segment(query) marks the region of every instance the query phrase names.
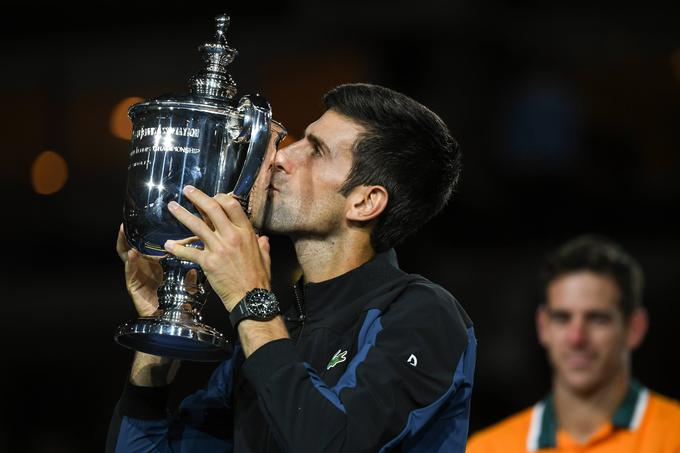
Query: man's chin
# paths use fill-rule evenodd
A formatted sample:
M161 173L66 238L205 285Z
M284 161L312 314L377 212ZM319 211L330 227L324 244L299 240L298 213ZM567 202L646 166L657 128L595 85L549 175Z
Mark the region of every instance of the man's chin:
M262 211L258 212L253 212L251 217L251 221L256 230L261 234L273 235L282 234L281 230L276 225L272 215L272 211Z
M598 390L601 379L591 370L584 370L570 370L565 373L563 373L560 379L563 384L573 393L586 396Z
M267 195L263 196L260 194L255 194L260 196L252 200L251 207L251 222L255 228L259 231L265 232L268 231L268 227L271 222L272 212L272 206L271 197Z

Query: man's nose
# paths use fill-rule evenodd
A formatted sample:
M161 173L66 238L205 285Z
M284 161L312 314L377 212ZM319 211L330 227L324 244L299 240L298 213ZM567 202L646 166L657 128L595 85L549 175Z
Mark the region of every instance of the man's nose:
M588 335L586 323L582 320L578 319L574 319L568 326L567 335L567 339L570 345L575 346L581 346L587 344Z
M282 148L276 152L276 156L274 160L274 169L288 173L294 170L296 166L299 166L302 161L304 146L302 140L298 140L298 141Z
M289 145L282 148L277 151L274 160L274 169L278 171L282 171L286 173L290 173L294 165L294 159L295 149L297 142Z

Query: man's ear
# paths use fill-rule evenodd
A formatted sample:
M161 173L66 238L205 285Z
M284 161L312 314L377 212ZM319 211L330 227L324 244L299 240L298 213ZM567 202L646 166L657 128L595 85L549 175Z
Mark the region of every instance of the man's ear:
M388 200L388 195L387 191L383 186L375 185L370 186L362 185L354 188L348 196L348 206L346 216L348 220L362 222L367 222L376 219L386 209Z
M647 331L649 322L646 310L640 307L633 310L628 320L627 327L626 343L630 350L636 349L643 341Z

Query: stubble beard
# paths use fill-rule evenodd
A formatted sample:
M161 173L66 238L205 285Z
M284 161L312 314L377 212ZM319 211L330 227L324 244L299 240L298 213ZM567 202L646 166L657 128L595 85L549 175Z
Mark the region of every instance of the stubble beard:
M262 232L268 234L290 235L292 224L289 208L279 202L277 207L274 201L272 192L268 192L260 210L254 218L254 225Z
M584 397L586 397L596 393L600 390L608 385L622 370L618 363L609 363L600 357L592 365L590 369L581 371L570 369L563 365L563 369L559 371L562 375L560 379L571 391Z
M310 239L315 241L326 239L338 226L333 220L329 219L323 205L312 208L307 206L303 207L298 199L292 200L292 204L281 199L273 200L270 194L264 204L259 228L263 233L287 236L294 241Z

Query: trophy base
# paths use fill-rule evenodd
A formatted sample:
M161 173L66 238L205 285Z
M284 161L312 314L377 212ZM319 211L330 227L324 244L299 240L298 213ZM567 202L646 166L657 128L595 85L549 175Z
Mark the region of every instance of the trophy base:
M119 326L114 339L124 347L150 354L184 360L208 362L225 360L230 356L231 350L228 340L217 330L209 326L194 322L182 322L172 321L158 317L142 317Z

